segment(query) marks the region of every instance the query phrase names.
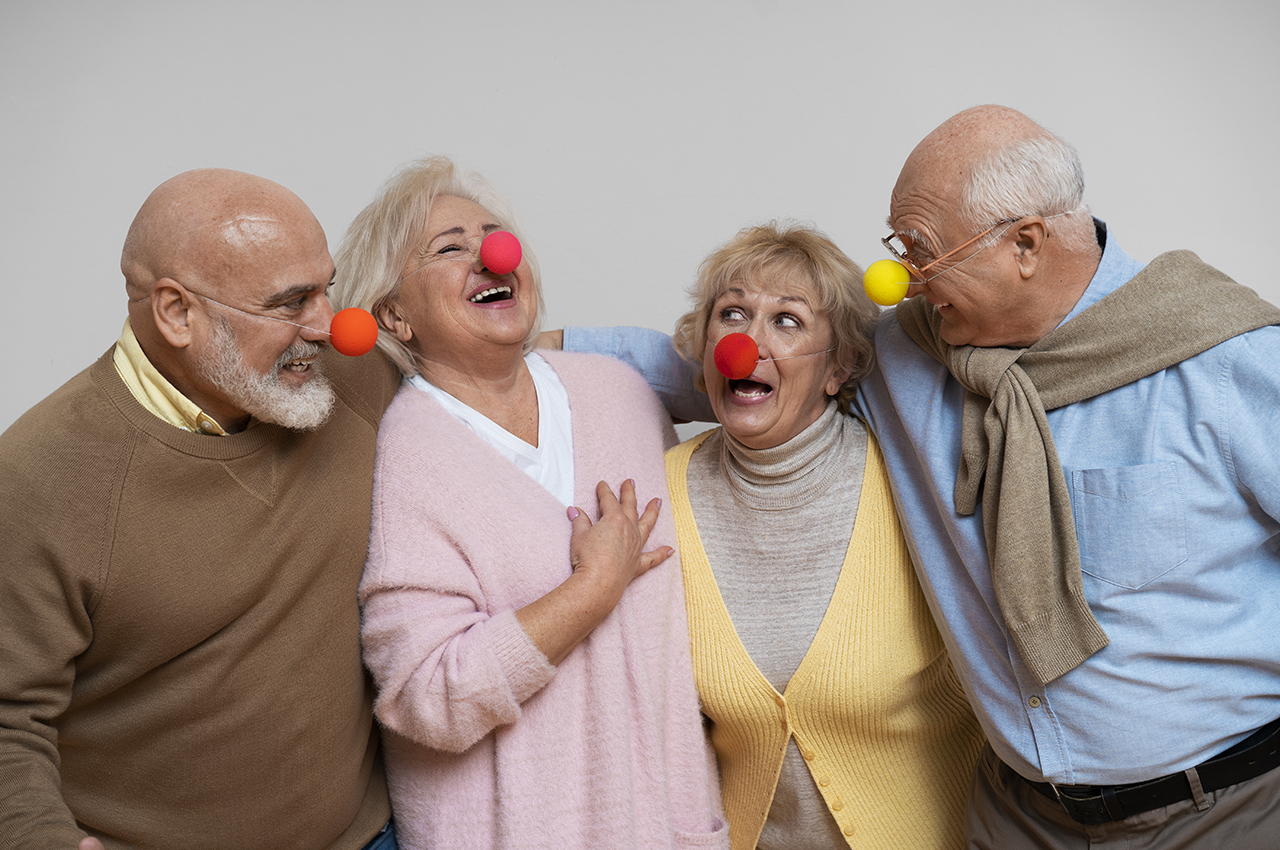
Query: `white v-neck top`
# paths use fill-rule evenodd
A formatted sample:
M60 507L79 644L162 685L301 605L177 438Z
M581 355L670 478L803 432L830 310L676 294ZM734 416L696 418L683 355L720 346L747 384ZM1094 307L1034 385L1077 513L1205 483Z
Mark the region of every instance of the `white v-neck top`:
M543 487L567 507L574 503L574 474L572 428L568 396L563 384L549 364L537 354L531 352L525 356L525 362L531 373L537 394L539 420L538 446L532 446L464 403L419 375L407 379L411 385L433 397L443 408L462 422L509 461Z

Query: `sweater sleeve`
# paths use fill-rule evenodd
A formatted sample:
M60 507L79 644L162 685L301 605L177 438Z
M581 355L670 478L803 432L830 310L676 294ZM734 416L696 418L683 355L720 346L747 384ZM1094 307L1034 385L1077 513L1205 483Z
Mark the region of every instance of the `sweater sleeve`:
M482 520L469 521L468 501L441 476L439 457L449 451L437 443L426 447L423 434L435 430L405 416L403 407L394 407L383 424L375 475L369 558L359 594L363 611L362 638L366 662L379 685L375 712L383 726L418 743L448 752L463 752L495 728L518 720L522 703L550 681L556 670L522 630L512 607L490 598L476 572L476 560L501 556L485 545L486 529Z
M45 404L25 416L0 438L0 801L0 846L7 848L74 848L83 835L63 798L59 767L57 721L70 703L76 676L75 660L92 640L91 610L97 594L97 566L111 498L112 471L100 462L111 455L84 439L86 451L77 451L64 434L66 420L75 421L75 414L55 409L53 419L45 414L52 408Z
M715 417L706 393L696 390L695 381L702 364L684 360L674 348L669 335L649 329L625 326L608 328L564 327L563 348L567 351L601 354L621 361L639 372L660 399L671 417L677 420L715 422Z

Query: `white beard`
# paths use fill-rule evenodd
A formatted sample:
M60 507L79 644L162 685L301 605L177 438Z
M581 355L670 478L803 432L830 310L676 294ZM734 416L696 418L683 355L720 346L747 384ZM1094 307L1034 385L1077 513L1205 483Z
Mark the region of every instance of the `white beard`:
M200 373L238 407L262 421L276 424L296 431L309 431L317 428L329 419L335 400L335 395L330 382L320 373L319 360L311 366L317 372L310 380L298 387L287 386L280 381L279 374L286 364L296 359L319 353L321 346L300 339L281 355L270 373L257 374L245 363L238 346L235 332L227 322L219 320L211 339L211 353L199 363Z

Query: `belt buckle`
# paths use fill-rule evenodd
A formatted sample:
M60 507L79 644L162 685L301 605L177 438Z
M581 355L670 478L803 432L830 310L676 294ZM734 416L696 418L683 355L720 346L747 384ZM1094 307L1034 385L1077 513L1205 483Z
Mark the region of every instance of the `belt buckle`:
M1124 815L1112 787L1099 787L1101 808L1097 807L1098 797L1076 797L1062 791L1056 783L1048 782L1059 804L1067 815L1073 820L1083 825L1098 825L1109 822L1124 820Z

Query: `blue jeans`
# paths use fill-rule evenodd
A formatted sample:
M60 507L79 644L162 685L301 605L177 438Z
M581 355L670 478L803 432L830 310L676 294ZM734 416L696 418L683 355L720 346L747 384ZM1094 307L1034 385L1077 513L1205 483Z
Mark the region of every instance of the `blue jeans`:
M394 820L392 819L366 844L363 850L398 850Z

